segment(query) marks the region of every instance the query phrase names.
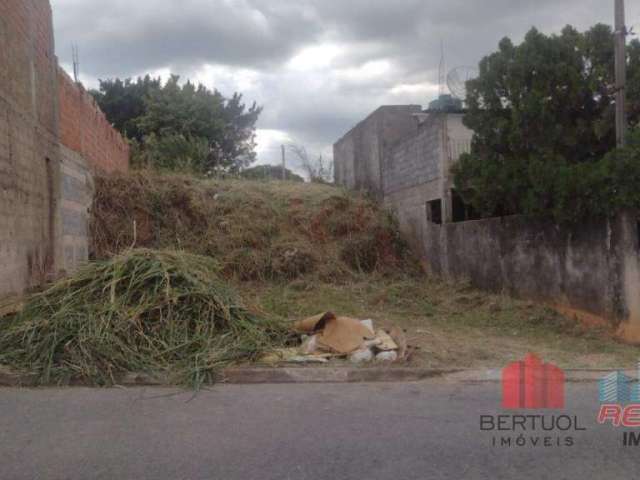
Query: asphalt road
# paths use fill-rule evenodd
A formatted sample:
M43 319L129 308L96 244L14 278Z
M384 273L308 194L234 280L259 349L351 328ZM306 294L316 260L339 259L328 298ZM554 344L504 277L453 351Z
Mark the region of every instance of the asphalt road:
M566 414L577 415L587 431L573 432L574 447L504 447L492 445L493 432L480 431L480 416L508 413L500 410L500 384L462 384L437 381L397 384L219 386L198 394L156 389L92 389L0 390L0 480L37 479L154 479L261 479L369 479L633 479L640 469L640 447L622 447L622 430L595 425L598 406L596 384L568 384Z

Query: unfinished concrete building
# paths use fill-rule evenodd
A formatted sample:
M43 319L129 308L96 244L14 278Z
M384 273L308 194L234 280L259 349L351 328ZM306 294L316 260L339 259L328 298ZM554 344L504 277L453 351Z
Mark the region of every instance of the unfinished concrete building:
M402 228L414 242L422 242L426 222L432 222L438 224L467 219L467 210L453 190L453 185L450 170L462 153L469 150L473 133L462 124L463 115L460 111L424 110L418 105L380 107L350 131L334 145L335 179L337 184L351 189L364 190L373 194L395 212Z
M463 114L455 109L437 108L424 111L417 105L381 107L350 131L334 145L335 177L336 183L350 189L366 190L383 202L395 213L401 229L423 261L428 271L455 280L468 280L480 288L539 301L591 323L615 324L625 339L640 342L640 215L636 212L621 212L609 218L597 218L575 226L557 225L551 218L518 216L477 219L454 191L451 169L462 153L470 150L473 133L462 124Z

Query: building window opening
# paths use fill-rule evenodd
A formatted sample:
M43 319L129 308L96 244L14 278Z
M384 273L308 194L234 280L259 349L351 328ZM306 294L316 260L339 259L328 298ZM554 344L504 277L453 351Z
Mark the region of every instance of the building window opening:
M455 190L451 190L452 208L452 221L455 223L459 222L463 222L471 220L476 220L480 218L475 211L471 205L466 204L460 194Z
M434 200L427 203L427 220L432 223L440 225L442 224L443 217L442 206L442 199L437 199L439 200Z

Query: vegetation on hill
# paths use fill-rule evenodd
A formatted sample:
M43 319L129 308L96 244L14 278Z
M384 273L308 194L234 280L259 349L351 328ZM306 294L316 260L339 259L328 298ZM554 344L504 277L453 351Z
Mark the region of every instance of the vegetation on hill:
M91 236L93 240L91 251L96 259L106 258L129 247L184 249L189 252L215 258L226 275L243 280L291 280L306 276L313 276L328 281L345 281L359 272L402 273L419 271L418 263L408 250L391 216L369 199L325 185L288 182L264 182L240 180L203 180L188 176L155 174L140 172L132 175L96 178L96 192L92 213Z
M279 165L260 165L245 169L240 172L240 177L249 180L283 180L283 167ZM285 168L284 171L284 180L296 182L304 182L304 178Z
M612 214L621 205L640 206L639 196L626 194L640 175L640 164L631 161L617 166L609 155L615 148L614 112L615 96L613 33L609 26L597 25L583 34L568 26L558 35L545 35L532 28L520 45L515 45L507 38L501 40L498 51L481 60L479 77L468 82L466 125L475 132L470 154L463 155L455 169L456 188L477 211L486 216L522 213L527 214L550 214L560 221L577 221L589 216ZM636 39L628 46L629 78L629 120L634 127L640 118L640 43ZM621 155L626 158L634 154L628 151ZM637 148L638 142L633 142L631 148Z

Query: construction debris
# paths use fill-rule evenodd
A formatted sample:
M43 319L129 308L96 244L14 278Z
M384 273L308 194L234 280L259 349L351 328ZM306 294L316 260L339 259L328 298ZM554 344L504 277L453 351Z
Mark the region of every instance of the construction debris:
M398 346L391 336L384 330L378 330L376 333L376 338L381 342L376 345L377 349L385 352L398 350Z
M374 359L378 362L394 362L398 360L398 355L397 351L385 351L378 353Z
M395 326L389 330L389 335L394 341L398 347L398 360L403 361L408 360L409 355L408 344L406 336L403 330Z
M374 330L373 321L369 319L365 320L359 320L348 317L337 317L332 311L298 321L293 326L293 330L299 334L303 334L303 341L302 346L299 350L300 354L310 356L323 352L343 357L347 356L350 362L357 364L370 362L374 360L392 362L405 358L406 352L406 340L402 331L396 328L387 331L383 329Z
M350 362L356 364L372 362L374 355L370 348L363 348L365 349L358 350L352 353L349 357Z

